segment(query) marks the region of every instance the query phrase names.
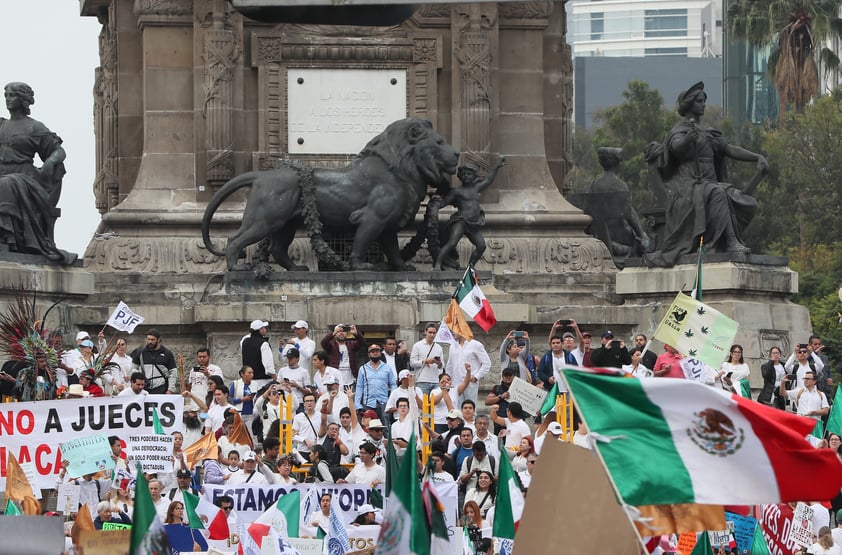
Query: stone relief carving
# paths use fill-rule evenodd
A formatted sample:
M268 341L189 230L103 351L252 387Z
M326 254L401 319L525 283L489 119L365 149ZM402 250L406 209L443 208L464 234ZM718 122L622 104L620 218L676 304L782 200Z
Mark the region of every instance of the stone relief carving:
M119 185L117 155L117 104L118 100L116 71L117 67L117 35L114 17L114 2L100 12L99 19L102 26L99 38L100 67L95 71L94 95L94 123L96 140L96 173L94 184L95 204L100 213L105 213L119 203Z
M189 15L192 10L192 3L188 0L135 0L134 5L134 13L139 16L146 15L162 15L166 16L183 15Z
M220 184L234 176L233 153L233 72L241 51L234 33L228 30L215 28L205 32L205 76L203 90L205 96L202 113L206 120L206 142L208 154L207 167L207 182L213 184Z
M224 263L207 251L201 243L201 239L183 238L143 237L145 238L126 238L96 239L89 244L85 256L85 267L95 271L123 271L165 273L218 272L224 271Z
M413 62L421 64L430 63L435 64L439 64L439 41L435 38L416 38L413 43Z
M473 162L483 169L488 169L487 159L490 148L490 131L492 104L490 81L492 54L492 34L496 34L497 17L496 4L490 3L458 5L453 11L454 43L454 54L459 68L461 96L460 120L462 136L462 163Z
M547 18L552 13L553 7L552 2L546 1L536 1L534 2L525 2L499 3L499 10L500 17L508 18L529 19L536 19Z

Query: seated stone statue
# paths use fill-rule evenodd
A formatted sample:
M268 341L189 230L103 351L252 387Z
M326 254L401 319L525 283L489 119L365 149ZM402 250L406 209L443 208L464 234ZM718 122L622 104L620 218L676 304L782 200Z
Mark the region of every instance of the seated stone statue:
M5 252L13 252L44 255L51 261L67 264L72 263L76 255L59 250L54 243L54 225L59 213L57 206L61 190L62 179L65 172L63 164L66 155L60 138L41 123L29 117L30 105L34 103L34 91L25 83L13 82L5 86L5 101L11 119L0 118L0 256ZM37 153L42 163L40 170L34 166L34 158Z
M669 267L676 264L680 256L696 251L702 238L706 249L717 252L748 253L749 249L740 240L741 233L752 219L757 209L757 201L750 195L768 169L768 163L763 156L729 144L719 131L703 127L700 122L705 110L706 96L703 82L698 82L678 96L678 113L684 117L673 126L663 144L650 143L645 150L646 161L657 168L655 174L663 181L652 185L665 187L667 201L665 230L660 250L643 256L649 266ZM727 183L726 158L757 163L757 170L743 191Z
M627 258L641 256L644 252L648 252L652 243L649 237L642 229L639 218L632 204L631 194L627 185L615 173L622 159L620 148L610 147L602 147L597 150L598 158L604 172L585 188L582 197L583 211L594 219L586 231L604 242L608 248L617 267L622 269Z

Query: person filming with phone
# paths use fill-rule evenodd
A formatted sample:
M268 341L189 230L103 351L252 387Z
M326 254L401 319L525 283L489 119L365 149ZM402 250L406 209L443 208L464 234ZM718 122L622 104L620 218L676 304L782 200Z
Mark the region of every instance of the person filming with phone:
M616 368L622 368L623 365L631 364L631 356L624 342L625 341L615 339L613 333L609 330L605 330L601 335L601 339L602 347L593 351L591 358L592 365L595 367Z

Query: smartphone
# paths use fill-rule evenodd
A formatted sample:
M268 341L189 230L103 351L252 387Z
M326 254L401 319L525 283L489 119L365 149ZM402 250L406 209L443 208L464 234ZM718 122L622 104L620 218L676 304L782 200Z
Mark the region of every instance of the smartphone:
M619 340L613 340L611 343L612 348L620 348L621 344L621 341Z
M342 328L346 333L351 331L351 326L347 325L343 325Z
M524 332L519 330L518 331L514 331L512 335L513 335L514 338L523 338L524 336Z
M564 320L559 320L556 322L560 325L567 326L571 324L572 322L571 320L567 319L562 319Z
M283 381L287 383L290 381L288 378L283 378Z
M732 376L733 372L728 372L725 376L726 378L730 380Z

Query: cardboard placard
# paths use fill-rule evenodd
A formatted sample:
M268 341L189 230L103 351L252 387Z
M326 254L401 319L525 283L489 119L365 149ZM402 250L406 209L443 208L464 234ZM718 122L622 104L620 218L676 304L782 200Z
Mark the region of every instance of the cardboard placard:
M692 552L697 542L697 534L694 532L679 534L676 551L682 555L691 555Z
M80 498L81 486L70 482L66 482L61 484L58 490L58 495L56 507L56 511L66 514L69 514L76 511L79 505Z
M548 393L543 389L532 385L516 376L508 390L510 396L508 402L518 402L526 413L532 415L536 415L540 410Z
M84 555L129 555L131 530L85 530L80 533L79 539L79 543L82 548Z

